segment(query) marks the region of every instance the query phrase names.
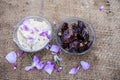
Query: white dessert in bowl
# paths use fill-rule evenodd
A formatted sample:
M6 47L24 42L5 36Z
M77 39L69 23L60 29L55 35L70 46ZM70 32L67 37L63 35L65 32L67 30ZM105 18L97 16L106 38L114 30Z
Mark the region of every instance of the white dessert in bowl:
M14 34L13 39L20 49L26 52L35 52L39 51L45 47L50 41L52 36L52 29L50 23L45 19L41 17L29 17L25 18L15 26Z

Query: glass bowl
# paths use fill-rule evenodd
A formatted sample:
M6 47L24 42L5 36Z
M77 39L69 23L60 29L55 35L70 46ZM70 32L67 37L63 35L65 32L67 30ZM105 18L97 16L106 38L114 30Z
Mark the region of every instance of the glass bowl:
M13 40L17 45L20 49L26 52L32 53L33 52L37 52L45 48L46 45L51 41L52 37L52 28L50 24L45 18L36 16L31 16L24 18L18 23L14 26L13 39ZM17 34L18 28L19 30L20 24L21 26L26 19L33 19L33 20L42 22L43 21L47 24L48 28L49 29L51 33L50 36L51 36L48 42L42 47L38 50L29 50L24 47L20 44L19 39Z
M66 53L70 54L71 55L80 55L88 53L90 51L93 44L95 42L96 36L94 29L91 23L83 19L76 17L69 17L71 18L67 18L61 21L61 22L56 25L57 27L56 33L55 34L57 46L58 44L62 50ZM60 31L63 24L63 23L67 22L68 24L68 28L69 26L70 25L74 23L77 23L79 19L80 21L84 22L85 26L86 24L86 29L88 30L89 34L89 40L92 41L92 45L86 50L82 52L78 53L74 53L69 51L65 49L61 46L61 41L59 36L58 35L58 34Z

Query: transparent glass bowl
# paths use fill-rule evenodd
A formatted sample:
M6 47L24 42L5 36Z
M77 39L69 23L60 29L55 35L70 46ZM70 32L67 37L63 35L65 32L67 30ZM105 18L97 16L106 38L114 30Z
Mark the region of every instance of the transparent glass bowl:
M13 39L13 40L22 51L23 49L23 51L32 53L33 52L37 52L45 48L46 45L51 41L52 37L52 28L50 24L45 18L36 16L31 16L24 18L18 23L14 26ZM46 22L50 31L51 31L51 38L50 38L48 43L43 47L38 50L29 50L25 49L22 45L20 45L17 35L17 33L18 29L25 19L33 19L41 22L42 21Z
M94 29L92 25L92 24L85 20L77 17L69 17L71 18L67 18L61 21L60 23L56 25L57 27L56 33L55 34L56 38L56 42L64 52L69 54L72 55L81 55L89 52L90 51L93 44L95 42L96 36ZM86 26L87 29L89 33L89 40L94 42L92 44L87 50L86 50L80 53L76 53L70 52L66 50L63 48L62 47L60 43L61 43L61 41L58 35L58 32L60 32L60 30L64 22L67 22L68 24L68 26L72 24L72 23L76 23L79 21L77 20L83 21Z

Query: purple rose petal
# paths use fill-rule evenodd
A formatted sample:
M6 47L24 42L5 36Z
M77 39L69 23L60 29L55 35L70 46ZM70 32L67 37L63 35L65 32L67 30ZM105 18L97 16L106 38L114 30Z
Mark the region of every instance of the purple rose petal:
M58 54L56 52L52 52L53 55Z
M32 69L34 67L30 66L26 66L25 69L25 71L28 71Z
M51 31L49 31L51 30L47 31L46 35L49 40L51 37Z
M49 40L51 37L51 31L44 31L38 35L42 36L46 36Z
M24 53L24 51L21 51L21 52L17 54L18 58L22 57L22 56Z
M23 22L23 24L27 26L28 25L30 24L30 20L29 19L25 19Z
M104 8L104 6L100 6L99 9L101 12Z
M57 53L59 52L60 48L60 47L56 45L52 45L52 48L51 46L50 51Z
M47 32L43 32L38 35L42 36L46 36Z
M27 31L29 30L28 26L24 25L20 28L22 28L22 30Z
M50 50L51 45L52 44L48 43L45 48L48 50L49 48Z
M8 62L13 64L16 63L17 59L17 54L13 51L11 51L11 52L7 54L6 58L8 61Z
M62 71L62 67L59 67L57 70L57 72L61 72Z
M47 38L50 39L51 37L51 35L46 34Z
M82 61L80 63L82 67L84 70L88 70L90 68L90 64L88 62Z
M33 61L35 63L39 63L40 60L39 59L37 56L34 56Z
M35 26L34 30L35 32L39 32L39 31Z
M58 58L58 59L61 63L62 59L62 58Z
M61 50L59 50L57 54L60 55Z
M53 25L56 26L56 21L53 21Z
M25 67L26 72L27 71L32 70L36 69L35 68L39 70L43 68L44 67L44 63L42 61L41 62L37 56L34 56L32 65L30 66Z
M33 61L33 67L35 67L39 70L43 68L44 67L44 63L42 61L41 62L37 56L34 56Z
M17 70L17 64L13 64L15 70L16 68Z
M31 28L30 33L33 34L34 34L34 32Z
M48 61L45 67L44 66L44 71L51 75L55 67L55 64L52 62Z
M78 68L72 68L69 72L69 74L76 74L80 68L80 66L76 67Z
M34 38L33 37L29 37L27 40L28 44L29 43L34 41Z
M36 63L36 67L39 71L40 70L44 67L44 63L42 61L40 62L37 64Z

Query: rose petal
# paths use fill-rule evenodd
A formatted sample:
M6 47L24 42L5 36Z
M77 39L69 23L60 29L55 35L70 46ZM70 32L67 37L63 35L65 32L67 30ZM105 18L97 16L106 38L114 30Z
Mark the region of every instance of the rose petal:
M34 41L34 38L33 37L29 37L27 40L28 44L29 43Z
M57 72L61 72L62 71L62 67L59 67L57 70Z
M88 70L90 68L90 64L88 62L82 61L80 63L82 67L84 70Z
M50 50L51 45L52 44L48 43L45 48L48 50L49 48Z
M50 51L57 53L59 52L60 48L60 47L56 45L52 45L52 48L51 46Z
M51 37L51 31L50 30L46 32L48 33L46 35L49 40Z
M56 25L56 21L53 21L53 25Z
M34 32L31 28L30 33L33 34L34 34Z
M27 71L31 70L33 67L31 66L26 66L25 69Z
M54 70L55 64L52 62L48 61L45 67L44 68L44 72L45 70L48 74L52 74L53 70Z
M38 30L35 26L34 30L35 32L39 32L39 28Z
M37 56L34 56L33 61L33 63L39 63L40 60L39 59Z
M29 30L28 26L24 25L20 28L22 28L22 30L27 31Z
M78 68L72 68L69 72L69 74L76 74L80 68L80 66L76 67Z
M53 55L58 54L56 52L52 52Z
M61 56L60 58L57 59L61 62L62 60Z
M43 68L44 67L44 63L42 61L36 65L36 68L39 70Z
M50 39L51 37L51 35L46 34L47 38Z
M42 36L46 36L47 32L43 32L38 35Z
M47 32L48 35L51 35L51 31L49 29Z
M17 64L13 64L15 70L16 68L17 70Z
M100 6L99 9L101 12L104 8L104 6Z
M46 36L49 40L51 37L51 31L44 31L38 35L42 36Z
M25 19L23 22L23 24L27 26L28 25L30 24L30 20L29 19Z
M12 63L16 63L17 58L17 54L13 51L11 51L11 52L7 54L6 59L9 61L7 62L14 64Z
M57 54L60 55L61 50L59 50Z
M24 69L27 71L37 69L39 70L43 68L44 66L43 62L39 60L40 59L36 56L34 56L32 65L30 66L28 66Z
M21 51L21 52L17 54L18 58L20 58L24 53L24 51Z

